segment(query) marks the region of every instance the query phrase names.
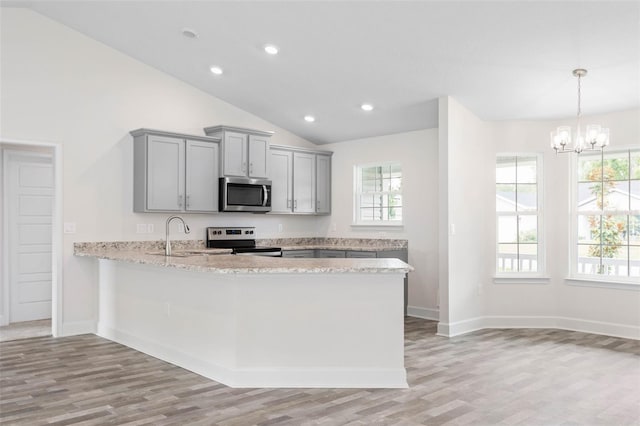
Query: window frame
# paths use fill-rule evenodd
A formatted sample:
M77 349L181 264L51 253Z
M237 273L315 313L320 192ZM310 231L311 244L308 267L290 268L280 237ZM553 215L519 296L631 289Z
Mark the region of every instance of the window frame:
M499 212L494 204L495 218L495 236L494 247L495 251L494 268L494 284L510 284L514 283L529 284L546 284L550 281L546 274L546 229L544 225L544 205L543 154L539 152L499 152L495 154L494 173L498 163L498 159L502 157L515 157L517 162L517 158L536 158L536 211L527 211ZM537 267L537 271L509 271L507 272L498 270L499 247L499 217L510 216L518 217L523 215L528 216L535 216L537 219L537 256L536 254ZM497 181L494 177L494 201L495 203ZM517 242L515 244L519 245L521 243ZM517 185L517 176L515 185Z
M353 172L353 198L354 202L352 227L383 227L387 228L392 227L404 227L405 200L403 192L404 182L404 173L402 163L398 161L385 161L383 162L374 162L354 165ZM376 167L388 167L390 166L398 166L400 169L402 185L400 191L381 191L381 193L388 194L399 194L402 200L402 205L403 215L401 220L362 220L360 214L361 212L360 197L363 194L362 189L362 169Z
M603 155L634 151L640 151L638 145L624 145L613 149L609 148L602 152L600 150L596 153L584 152L578 155L573 155L571 159L570 170L571 175L570 180L571 202L570 206L569 265L569 275L564 282L570 285L596 287L631 289L640 290L640 285L638 282L638 277L628 275L626 276L599 274L578 273L579 235L579 217L583 215L592 214L603 215L605 212L612 215L622 215L629 216L640 215L640 210L630 210L625 211L615 210L607 210L580 212L578 208L578 188L579 158L585 156L602 158ZM626 182L631 182L631 174ZM625 247L629 247L628 243Z

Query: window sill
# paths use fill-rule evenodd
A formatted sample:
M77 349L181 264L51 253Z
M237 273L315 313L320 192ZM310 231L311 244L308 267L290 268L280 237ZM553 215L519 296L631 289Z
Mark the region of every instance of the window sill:
M401 229L405 226L403 224L387 223L353 223L352 222L351 227L356 228L370 228L375 229L373 228L396 229Z
M627 281L606 280L594 278L580 277L569 277L565 279L565 284L573 286L590 287L624 290L629 290L640 291L640 284L635 282Z
M493 279L494 284L533 284L538 285L540 284L545 285L550 283L550 277L542 276L524 276L520 275L516 276L494 276Z

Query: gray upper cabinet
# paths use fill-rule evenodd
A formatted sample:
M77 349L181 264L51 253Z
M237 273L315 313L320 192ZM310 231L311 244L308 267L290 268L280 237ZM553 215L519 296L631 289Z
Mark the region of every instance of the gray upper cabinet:
M293 159L294 182L293 193L293 213L315 213L316 209L315 196L316 193L315 154L298 152L294 152Z
M325 151L316 151L286 146L272 145L270 149L269 170L272 183L272 213L283 214L329 214L331 210L331 152Z
M293 201L293 152L286 150L272 148L270 151L270 179L272 182L272 213L291 213Z
M331 158L329 155L317 154L316 157L316 213L321 214L329 214L331 211Z
M222 142L222 175L232 177L268 178L269 148L269 141L274 132L261 131L223 125L204 128L206 135L220 138Z
M147 129L139 129L131 132L134 137L134 197L133 204L135 212L218 212L219 139Z
M186 211L203 212L213 212L218 211L219 146L219 143L214 143L190 140L186 140L186 186L185 207Z

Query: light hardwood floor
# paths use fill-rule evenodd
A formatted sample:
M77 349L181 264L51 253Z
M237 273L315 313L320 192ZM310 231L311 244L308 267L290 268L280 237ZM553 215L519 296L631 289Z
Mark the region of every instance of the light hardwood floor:
M9 325L0 327L0 342L29 338L33 337L50 336L51 334L51 319L46 319L44 320L40 320L14 323Z
M170 425L443 425L640 425L640 342L636 341L560 330L486 330L451 339L435 336L435 322L407 318L405 332L406 364L410 389L233 389L94 335L87 335L56 339L45 337L0 343L0 423L4 425L66 425L141 424Z

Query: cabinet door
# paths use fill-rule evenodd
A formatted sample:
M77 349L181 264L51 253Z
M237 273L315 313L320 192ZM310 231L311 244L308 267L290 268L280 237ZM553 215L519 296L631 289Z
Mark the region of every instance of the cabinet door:
M266 137L254 135L249 135L249 147L248 151L249 165L248 173L249 177L260 178L268 178L269 146L269 137Z
M316 208L315 203L315 185L316 181L315 164L315 154L301 153L295 152L293 165L294 167L294 183L293 187L294 195L294 205L293 210L297 213L315 213Z
M326 155L316 155L317 178L316 191L316 213L327 214L331 212L331 157Z
M270 152L270 178L272 182L272 189L271 193L272 201L272 213L292 213L292 197L293 193L292 189L293 179L292 173L293 163L293 156L291 151L272 149Z
M219 145L216 143L186 140L186 211L214 212L218 211Z
M223 174L226 176L247 176L247 135L233 132L224 132L224 149Z
M180 139L161 136L149 135L147 141L147 209L162 211L181 211L184 207L185 170L184 172L185 156L184 141Z
M376 258L377 256L376 252L370 251L347 251L346 253L346 257L349 258Z
M345 251L341 250L317 250L316 258L345 258Z
M287 258L313 258L314 256L314 250L287 250L282 252L282 257Z

